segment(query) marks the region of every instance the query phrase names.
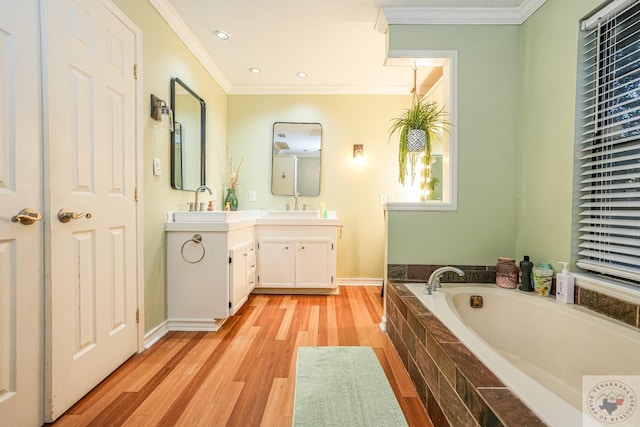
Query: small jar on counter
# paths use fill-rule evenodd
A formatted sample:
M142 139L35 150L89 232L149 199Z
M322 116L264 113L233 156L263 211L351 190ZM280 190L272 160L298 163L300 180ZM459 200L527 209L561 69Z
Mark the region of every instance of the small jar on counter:
M519 269L515 262L515 259L506 257L499 257L498 262L496 268L496 285L500 287L507 288L516 288L518 284L519 280Z

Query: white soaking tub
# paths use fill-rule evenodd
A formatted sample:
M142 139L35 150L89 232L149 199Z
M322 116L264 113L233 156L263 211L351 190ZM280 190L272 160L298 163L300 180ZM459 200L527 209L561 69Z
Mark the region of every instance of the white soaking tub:
M424 305L508 387L544 421L551 426L580 426L582 413L582 375L640 375L640 330L578 306L559 303L553 298L543 297L513 289L505 289L483 284L445 284L431 295L423 294L424 284L404 283L424 303ZM471 308L470 297L482 296L483 308Z

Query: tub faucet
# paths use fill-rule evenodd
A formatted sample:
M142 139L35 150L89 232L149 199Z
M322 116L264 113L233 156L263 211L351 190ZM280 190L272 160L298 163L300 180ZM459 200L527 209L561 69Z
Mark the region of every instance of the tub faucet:
M212 192L208 187L204 186L199 186L195 191L195 198L194 211L198 211L199 209L198 198L199 200L199 193L202 191L208 191L211 196Z
M454 272L461 276L465 276L465 272L455 267L446 266L437 269L431 274L429 278L425 288L423 292L428 295L430 295L439 287L441 287L440 282L443 275L447 272Z

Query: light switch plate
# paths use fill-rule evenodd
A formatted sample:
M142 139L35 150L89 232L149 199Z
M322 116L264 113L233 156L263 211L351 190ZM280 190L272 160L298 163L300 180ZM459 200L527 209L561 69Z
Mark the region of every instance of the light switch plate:
M160 176L161 174L161 166L160 159L158 158L154 158L153 161L153 174L156 176Z
M249 201L251 202L255 202L256 200L256 191L252 190L250 191L249 192Z

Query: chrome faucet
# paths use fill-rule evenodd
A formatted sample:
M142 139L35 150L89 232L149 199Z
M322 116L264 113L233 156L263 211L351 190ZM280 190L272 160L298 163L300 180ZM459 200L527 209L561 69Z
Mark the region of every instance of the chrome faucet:
M198 202L199 198L199 194L200 192L205 190L209 192L210 195L212 195L212 190L205 186L199 186L195 191L195 200L194 211L198 211L199 210L199 206Z
M299 209L298 201L299 193L296 191L294 194L295 203L294 208L295 211L298 211Z
M443 275L447 272L454 272L461 276L465 276L465 272L455 267L446 266L437 269L431 274L429 278L425 288L423 292L428 295L430 295L439 287L441 287L440 282Z

